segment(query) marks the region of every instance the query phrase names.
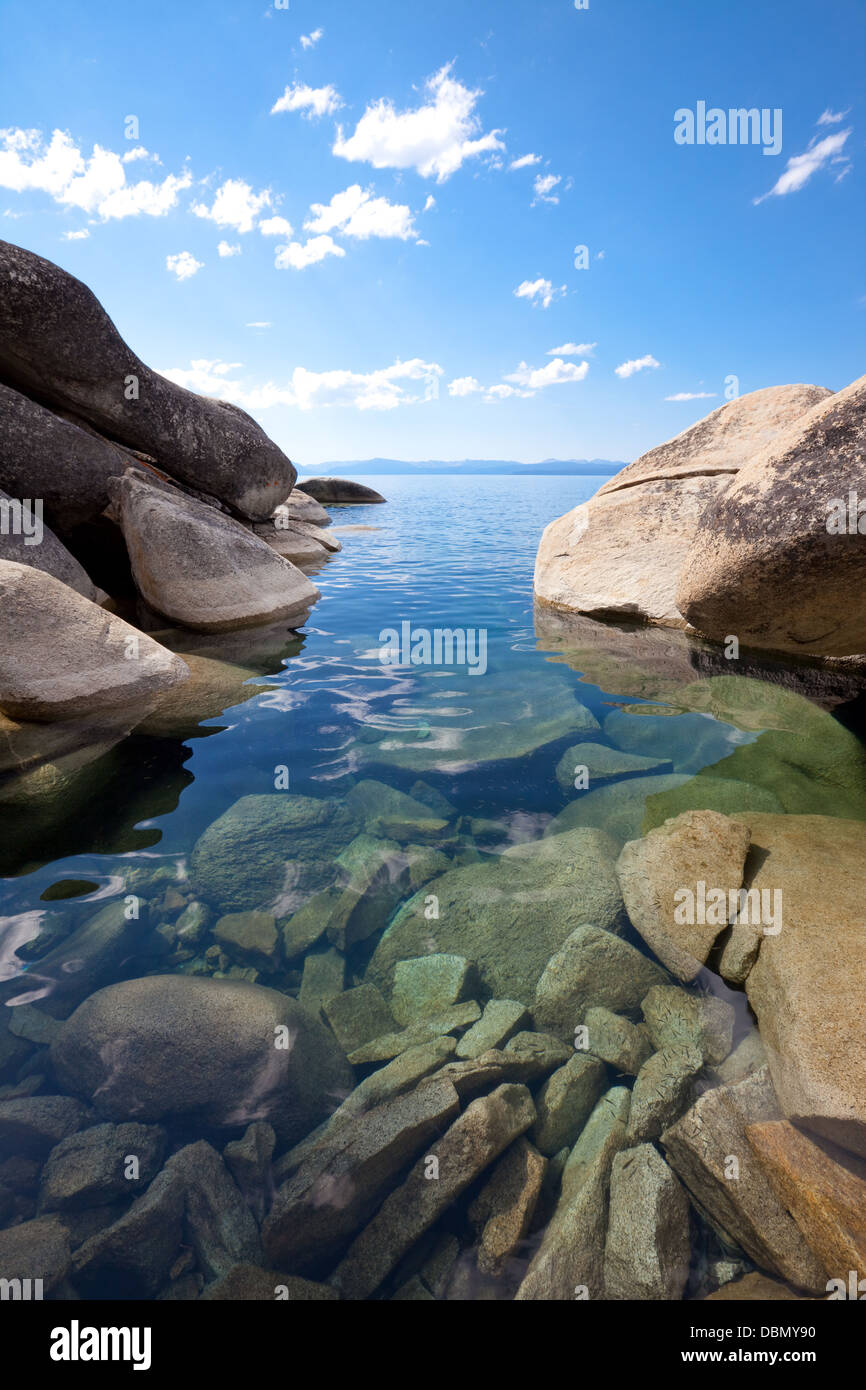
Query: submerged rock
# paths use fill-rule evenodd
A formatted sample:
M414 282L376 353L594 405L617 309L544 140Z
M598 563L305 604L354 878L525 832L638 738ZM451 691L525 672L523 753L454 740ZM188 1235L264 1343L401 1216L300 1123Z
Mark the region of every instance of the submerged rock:
M606 1238L604 1268L605 1298L618 1300L681 1300L688 1279L690 1263L689 1199L684 1189L651 1143L616 1154L611 1172L609 1225Z
M0 351L0 370L8 382L57 408L75 412L108 435L155 458L160 466L186 483L216 496L252 520L266 520L291 491L297 473L289 460L248 414L235 406L195 395L148 368L126 345L103 308L86 286L50 261L7 242L0 242L0 314L4 327Z
M42 1172L38 1207L43 1211L89 1208L140 1195L159 1170L165 1149L166 1135L162 1128L134 1123L116 1125L100 1124L68 1137L53 1148ZM135 1159L134 1171L129 1159Z
M0 1230L0 1270L4 1281L21 1280L23 1288L29 1288L31 1292L21 1294L21 1298L38 1297L31 1281L42 1280L42 1293L50 1295L65 1279L70 1269L71 1255L67 1233L56 1220L48 1217L25 1221L9 1229ZM14 1293L4 1291L4 1297L15 1297Z
M684 775L663 774L630 778L591 790L573 801L550 822L545 831L545 838L582 828L595 828L602 831L616 843L618 849L627 841L636 839L643 833L647 804L654 794L678 787L688 780Z
M530 1023L528 1009L520 1002L509 1000L491 1000L486 1004L482 1016L463 1036L457 1044L456 1054L459 1059L473 1059L492 1049L499 1049Z
M511 847L491 863L464 866L433 880L400 909L380 942L368 967L367 977L388 993L397 961L430 953L453 953L473 962L483 988L494 996L531 1004L536 985L550 958L578 925L591 920L607 931L617 930L621 921L621 900L613 869L616 847L605 835L592 829L579 831ZM431 919L425 915L432 894L438 905L438 917ZM531 915L532 932L525 926Z
M615 1012L637 1016L640 1003L652 986L667 983L668 977L662 968L630 944L594 925L584 924L570 934L561 947L551 958L538 981L532 1012L536 1027L549 1032L566 1042L573 1043L576 1030L592 1007L603 1007Z
M152 1182L145 1193L113 1224L84 1241L74 1255L71 1276L76 1291L85 1298L152 1298L166 1282L184 1235L184 1186L178 1171L165 1168Z
M587 778L587 789L594 789L610 783L641 775L659 775L673 773L673 765L670 759L643 757L598 743L584 742L576 745L563 754L556 768L557 781L564 792L569 793L575 789L576 773L585 770Z
M473 968L465 958L452 955L433 955L410 960L397 961L394 973L394 985L391 1002L395 1017L405 1026L443 1013L451 1006L463 1001L471 992Z
M92 1124L96 1118L92 1110L73 1097L57 1095L42 1095L0 1101L0 1152L25 1156L45 1157L63 1140Z
M42 570L0 559L0 709L13 719L48 722L87 716L129 705L139 705L142 715L157 696L188 679L188 669L181 659Z
M688 1106L694 1091L694 1078L703 1066L703 1055L698 1047L672 1044L653 1054L643 1065L634 1084L628 1131L629 1143L636 1144L657 1139L664 1129L673 1123Z
M318 1021L289 997L255 985L176 975L147 977L110 986L87 999L67 1021L52 1047L53 1066L66 1089L92 1098L99 1114L113 1120L185 1120L213 1129L244 1129L254 1119L268 1119L285 1145L299 1140L335 1108L351 1088L351 1075L336 1041Z
M524 1136L514 1142L494 1167L489 1178L468 1209L469 1220L479 1233L477 1264L482 1273L497 1276L506 1271L509 1264L521 1251L533 1219L548 1167L547 1161Z
M680 1046L698 1049L705 1063L717 1066L728 1056L731 1050L735 1013L733 1007L723 1000L709 995L696 996L674 986L657 986L650 990L642 1003L642 1010L648 1032L654 1046L659 1049Z
M538 1117L530 1135L541 1153L551 1158L565 1147L569 1148L575 1143L606 1085L607 1069L603 1061L593 1056L576 1053L542 1085L535 1098Z
M143 475L131 469L122 478L110 480L109 490L119 516L138 589L150 606L180 626L203 632L221 632L284 620L301 626L320 594L308 578L250 531L212 507L176 490L154 485Z
M261 1242L254 1217L220 1155L206 1141L199 1141L181 1149L169 1159L165 1170L180 1177L184 1194L184 1227L186 1239L194 1251L198 1266L208 1279L225 1276L237 1262L259 1263L262 1256Z
M625 1018L617 1015L605 1008L594 1007L587 1010L584 1021L587 1032L587 1051L621 1072L636 1076L653 1049L647 1029Z

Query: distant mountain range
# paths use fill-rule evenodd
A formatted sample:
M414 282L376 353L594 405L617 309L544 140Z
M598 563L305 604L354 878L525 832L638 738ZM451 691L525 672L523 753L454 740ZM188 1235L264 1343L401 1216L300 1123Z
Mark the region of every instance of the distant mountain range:
M516 461L492 460L436 461L411 462L380 458L359 461L327 463L314 468L299 464L299 473L303 476L347 476L359 474L398 475L447 474L487 474L581 476L607 476L615 474L625 467L625 463L601 459L587 460L565 460L549 459L533 464L522 464Z

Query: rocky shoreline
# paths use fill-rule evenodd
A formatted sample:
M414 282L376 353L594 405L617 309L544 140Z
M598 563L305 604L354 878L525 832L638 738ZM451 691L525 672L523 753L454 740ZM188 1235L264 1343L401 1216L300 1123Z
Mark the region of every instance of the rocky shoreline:
M848 498L862 459L862 381L835 396L817 387L787 387L741 399L630 467L544 534L536 578L539 647L622 698L595 717L547 667L536 691L528 679L469 738L369 739L336 796L275 791L239 797L199 832L188 854L127 860L116 882L52 882L35 909L4 918L0 978L0 1278L41 1281L47 1299L587 1301L846 1298L866 1273L866 1065L861 1044L866 977L866 751L829 711L860 693L859 532L820 537L813 520L829 486ZM133 729L185 730L266 673L319 596L308 574L339 549L325 506L384 501L354 481L296 478L293 465L242 411L176 389L131 355L89 290L40 258L0 243L0 484L9 503L43 498L48 521L40 545L16 533L0 537L0 735L24 806L45 767L78 770ZM543 747L553 750L550 807L530 838L502 822L461 813L433 780L472 768L516 762ZM740 665L721 653L732 597L745 604ZM813 579L816 553L832 564L833 626ZM790 529L771 535L770 476L785 499ZM640 628L601 628L599 614L643 619ZM674 758L666 727L676 718L686 735ZM407 791L378 780L382 768L398 769ZM699 613L706 641L685 630ZM786 642L809 660L785 662Z

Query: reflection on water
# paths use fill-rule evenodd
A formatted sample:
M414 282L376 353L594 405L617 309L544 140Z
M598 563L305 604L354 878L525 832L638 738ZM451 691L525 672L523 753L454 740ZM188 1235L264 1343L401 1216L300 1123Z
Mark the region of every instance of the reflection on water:
M262 1064L239 1022L213 1021L203 993L199 1025L214 1029L212 1051L203 1054L168 1013L164 1030L188 1065L189 1105L175 1083L160 1109L160 1053L144 1081L129 1049L155 1047L131 994L114 1024L93 1019L72 1060L57 1032L76 1008L106 986L159 974L266 986L280 997L262 1006L269 1031L294 998L326 1021L332 1034L308 1067L321 1092L300 1101L304 1133L342 1102L356 1114L368 1089L376 1104L407 1047L437 1047L441 1067L491 999L515 1011L513 1031L527 1037L536 981L571 932L591 922L648 956L623 913L613 866L622 844L690 808L866 818L866 755L852 711L858 685L848 673L785 668L744 655L738 664L679 633L610 627L532 608L532 570L538 539L546 522L593 494L598 479L433 478L372 480L391 500L385 509L344 508L334 517L345 546L315 577L323 595L302 635L278 628L217 637L155 631L190 662L192 679L130 727L29 729L0 725L0 1004L0 1101L70 1092L95 1100L101 1118L165 1123L170 1147L205 1136L220 1147L238 1136L237 1115L274 1123L278 1183L300 1165L285 1137L297 1133L272 1095L290 1082L271 1056ZM506 1261L478 1256L477 1184L432 1215L422 1237L378 1290L420 1286L451 1298L512 1297L556 1205L565 1155L545 1149L550 1168L525 1229ZM486 630L488 670L384 665L381 634L405 622L416 628ZM111 1295L111 1259L86 1244L104 1224L124 1220L130 1204L111 1189L90 1204L104 1215L70 1234L82 1292ZM33 1219L47 1179L35 1170L17 1188L4 1168L0 1153L0 1228ZM700 1221L690 1254L689 1290L714 1288L713 1268L734 1257ZM200 1264L170 1278L166 1268L126 1271L124 1287L149 1298L184 1279L190 1298L214 1275ZM395 985L395 963L426 956L438 962L467 957L469 973L458 989L442 979ZM697 983L730 1006L728 1050L755 1037L745 997L705 969ZM386 1183L342 1237L333 1228L322 1246L330 1255L286 1270L323 1278L387 1194ZM577 746L607 757L597 785L571 785L565 755ZM263 1254L257 1229L239 1247L254 1265L289 1257L276 1225ZM562 1058L521 1064L533 1092ZM260 1218L274 1178L246 1187L234 1174ZM425 1263L447 1246L453 1255L439 1283ZM632 1085L628 1072L609 1065L606 1084ZM214 1087L234 1121L214 1118ZM449 1028L441 1019L449 1007L465 1011ZM46 1138L34 1147L40 1165L52 1147ZM285 1018L296 1041L305 1027Z

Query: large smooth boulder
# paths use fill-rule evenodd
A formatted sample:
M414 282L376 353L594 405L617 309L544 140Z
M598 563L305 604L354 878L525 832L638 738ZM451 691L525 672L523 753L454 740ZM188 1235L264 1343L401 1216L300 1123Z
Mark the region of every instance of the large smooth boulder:
M375 490L353 480L334 478L315 477L299 479L297 489L306 493L320 503L325 504L381 504L387 500Z
M40 520L32 509L34 498L31 493L23 513L30 535L14 529L20 522L22 501L0 490L0 512L10 519L0 530L0 558L40 570L63 582L89 601L98 602L104 597L91 580L82 566L60 541L44 520Z
M335 1039L322 1024L288 996L254 984L172 975L146 977L109 986L90 996L65 1023L51 1047L52 1064L60 1082L69 1092L91 1098L99 1114L109 1120L178 1121L215 1130L242 1131L255 1120L268 1120L285 1146L297 1142L334 1110L352 1088L352 1074Z
M49 722L150 701L188 679L188 669L181 659L119 618L108 613L44 571L0 559L0 710L14 719Z
M163 469L192 486L214 495L251 520L266 520L290 492L297 473L292 464L249 415L235 406L198 396L150 370L128 347L92 291L54 263L8 242L0 242L0 371L7 382L48 405L76 413L113 438L153 457Z
M866 652L866 606L862 601L866 565L866 375L833 396L821 401L758 452L707 510L695 534L677 590L676 605L693 628L719 641L734 633L744 646L818 656L846 656Z
M545 604L598 617L630 618L676 627L686 626L676 602L678 580L703 514L727 488L733 476L769 441L827 394L825 388L797 385L763 389L726 404L669 442L644 455L605 484L591 500L550 524L544 532L536 561L535 593Z
M14 497L42 498L49 517L65 526L73 526L97 517L108 504L108 479L123 472L129 461L125 452L108 441L79 427L0 382L0 486Z
M221 632L284 619L299 626L320 594L310 580L257 536L215 508L172 489L154 485L132 469L121 478L110 480L109 491L118 513L137 586L150 606L181 626L204 632Z
M329 527L333 520L323 506L304 490L296 486L286 499L275 511L271 520L278 524L295 523L311 524L321 528Z
M367 979L390 995L396 963L428 954L442 953L460 955L474 964L483 989L493 998L507 998L528 1005L534 1000L536 984L552 956L576 927L589 921L610 932L621 926L621 899L614 872L615 844L597 830L579 830L507 849L494 863L468 865L435 878L399 910L378 946L368 968ZM431 894L436 897L439 917L431 919L425 914Z
M751 831L753 869L745 886L756 892L781 895L782 921L778 934L764 934L756 962L745 984L749 1002L756 1014L780 1105L788 1119L866 1157L866 1054L856 1040L862 1038L866 981L866 825L830 817L740 815Z

